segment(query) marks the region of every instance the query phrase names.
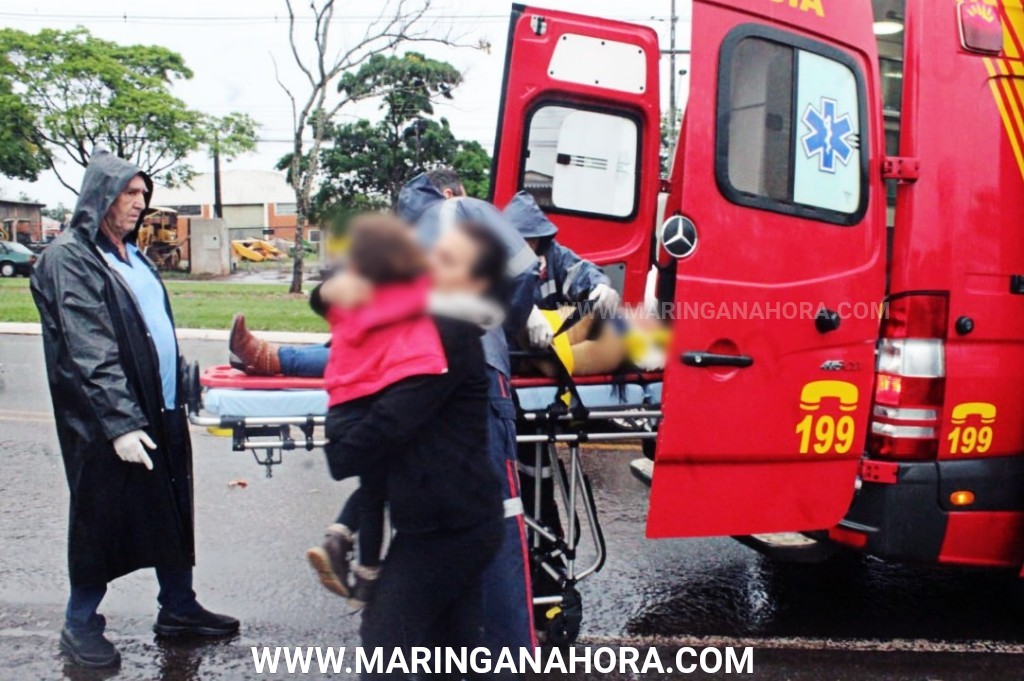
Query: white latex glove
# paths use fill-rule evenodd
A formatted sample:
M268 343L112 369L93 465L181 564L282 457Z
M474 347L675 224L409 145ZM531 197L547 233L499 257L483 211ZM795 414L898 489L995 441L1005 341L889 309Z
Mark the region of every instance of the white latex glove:
M620 296L616 290L604 283L597 285L590 293L588 300L594 303L595 310L604 316L609 317L615 314L618 308L620 300Z
M530 343L534 348L546 348L552 343L554 336L554 332L547 319L536 306L534 306L527 320L527 327Z
M659 347L652 345L648 347L643 356L636 360L634 363L641 371L648 372L654 372L664 370L666 357L665 353Z
M156 450L156 445L148 435L140 429L119 436L112 441L115 452L119 458L126 462L142 464L149 470L153 469L152 462L145 449Z

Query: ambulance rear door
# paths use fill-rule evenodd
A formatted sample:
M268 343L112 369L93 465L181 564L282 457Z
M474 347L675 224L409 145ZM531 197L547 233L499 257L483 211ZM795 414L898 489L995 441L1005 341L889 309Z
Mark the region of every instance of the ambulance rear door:
M601 265L627 301L641 301L650 260L660 175L659 48L656 32L645 26L514 4L510 23L505 72L492 171L492 201L502 209L518 190L528 191L559 229L558 240L583 257Z
M881 177L884 134L871 3L837 0L694 0L690 89L682 142L658 247L676 261L675 299L665 312L674 324L663 395L664 419L658 440L648 522L650 537L729 535L824 529L840 521L851 500L866 437L885 272L885 194Z

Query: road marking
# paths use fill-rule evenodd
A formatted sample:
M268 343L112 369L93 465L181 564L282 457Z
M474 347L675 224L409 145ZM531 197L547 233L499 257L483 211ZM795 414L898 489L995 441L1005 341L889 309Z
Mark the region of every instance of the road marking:
M54 418L51 412L30 411L8 410L0 409L0 420L6 421L41 422L53 422Z
M756 649L821 651L939 653L979 653L1024 654L1024 643L987 640L961 641L943 641L924 639L898 639L884 640L862 639L831 639L792 637L739 637L717 636L700 637L695 636L647 637L581 637L580 644L585 645L676 647L751 647Z

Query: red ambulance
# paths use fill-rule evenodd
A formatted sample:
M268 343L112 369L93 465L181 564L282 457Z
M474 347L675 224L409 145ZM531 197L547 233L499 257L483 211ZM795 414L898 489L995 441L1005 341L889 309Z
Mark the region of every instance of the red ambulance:
M693 0L689 93L668 180L661 172L660 49L656 33L647 27L525 6L513 7L493 175L494 201L501 206L522 188L532 193L560 227L560 240L603 266L631 303L641 302L651 265L657 268L657 296L673 327L647 527L651 538L796 532L885 558L1019 569L1024 559L1024 144L1024 10L1016 0Z

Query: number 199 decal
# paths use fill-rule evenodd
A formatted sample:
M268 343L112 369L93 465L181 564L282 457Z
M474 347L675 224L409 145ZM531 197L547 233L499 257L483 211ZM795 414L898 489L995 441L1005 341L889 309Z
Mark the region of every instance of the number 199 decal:
M859 393L857 386L847 382L832 380L823 380L805 384L801 394L801 410L808 413L798 422L795 430L800 439L799 452L803 454L807 453L826 454L832 452L843 455L850 451L855 441L855 423L852 413L857 410ZM838 414L833 409L827 414L821 407L827 402L838 402Z
M950 444L950 454L985 454L991 447L994 434L992 425L995 421L997 412L995 405L989 403L974 402L957 404L951 412L951 422L954 427L947 437Z

